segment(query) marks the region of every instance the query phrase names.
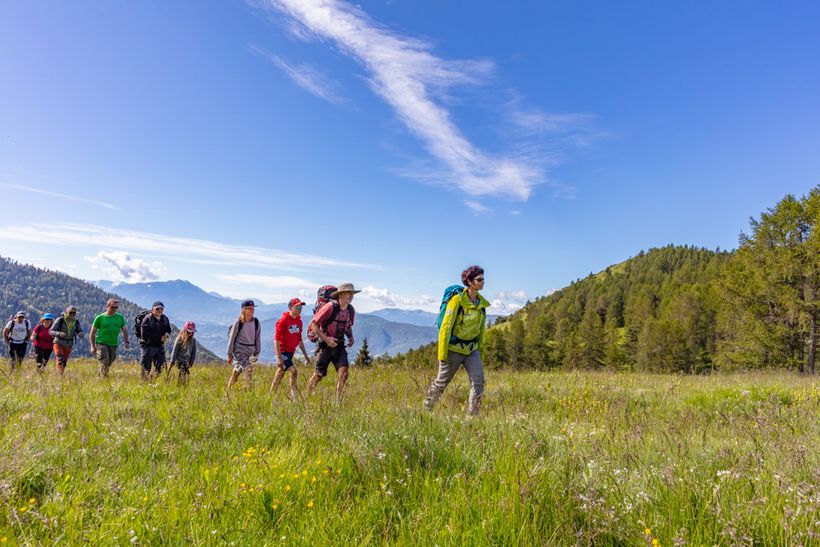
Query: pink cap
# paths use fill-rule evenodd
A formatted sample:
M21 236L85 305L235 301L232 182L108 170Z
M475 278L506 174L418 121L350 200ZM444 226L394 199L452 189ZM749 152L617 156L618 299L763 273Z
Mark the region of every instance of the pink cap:
M190 332L196 332L196 326L194 322L192 321L188 321L183 325L183 329Z

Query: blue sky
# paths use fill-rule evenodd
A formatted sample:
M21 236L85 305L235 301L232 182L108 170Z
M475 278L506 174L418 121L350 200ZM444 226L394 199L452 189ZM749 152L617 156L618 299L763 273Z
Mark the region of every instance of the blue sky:
M282 302L294 294L310 295L325 282L351 281L367 290L356 299L363 311L386 307L436 309L441 290L476 262L487 268L486 294L499 314L648 248L673 243L732 249L748 221L788 193L803 194L820 182L820 4L813 2L513 2L369 1L356 4L315 0L180 2L85 1L4 2L0 11L0 254L90 279L149 280L182 278L223 294Z

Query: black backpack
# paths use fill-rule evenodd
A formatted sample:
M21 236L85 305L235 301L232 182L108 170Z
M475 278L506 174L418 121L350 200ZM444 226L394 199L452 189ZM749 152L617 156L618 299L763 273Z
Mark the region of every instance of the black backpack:
M260 327L259 319L256 317L253 318L255 327L258 330ZM240 321L239 325L239 329L237 332L237 337L238 335L245 323ZM231 330L233 326L234 325L230 325L228 328L228 338L230 339Z
M134 334L137 339L140 340L142 339L142 328L141 324L143 320L147 315L151 314L151 310L143 310L135 317L134 322Z

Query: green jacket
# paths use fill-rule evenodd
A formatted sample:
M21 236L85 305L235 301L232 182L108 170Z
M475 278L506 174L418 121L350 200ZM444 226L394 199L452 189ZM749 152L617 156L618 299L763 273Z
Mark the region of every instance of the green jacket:
M468 355L477 349L479 350L483 361L485 351L486 309L490 304L484 297L478 294L479 301L477 305L470 300L466 288L461 294L453 296L448 303L446 309L439 332L438 341L438 361L446 360L449 352L453 351L460 354ZM461 343L451 340L453 336L466 341L472 341L467 343ZM462 312L457 314L460 305ZM457 325L455 320L458 316Z

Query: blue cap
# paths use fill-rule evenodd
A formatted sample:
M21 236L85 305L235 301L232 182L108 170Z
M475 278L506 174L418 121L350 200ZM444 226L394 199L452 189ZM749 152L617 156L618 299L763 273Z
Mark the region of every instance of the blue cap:
M53 319L53 315L51 313L47 313L42 316L42 319Z

